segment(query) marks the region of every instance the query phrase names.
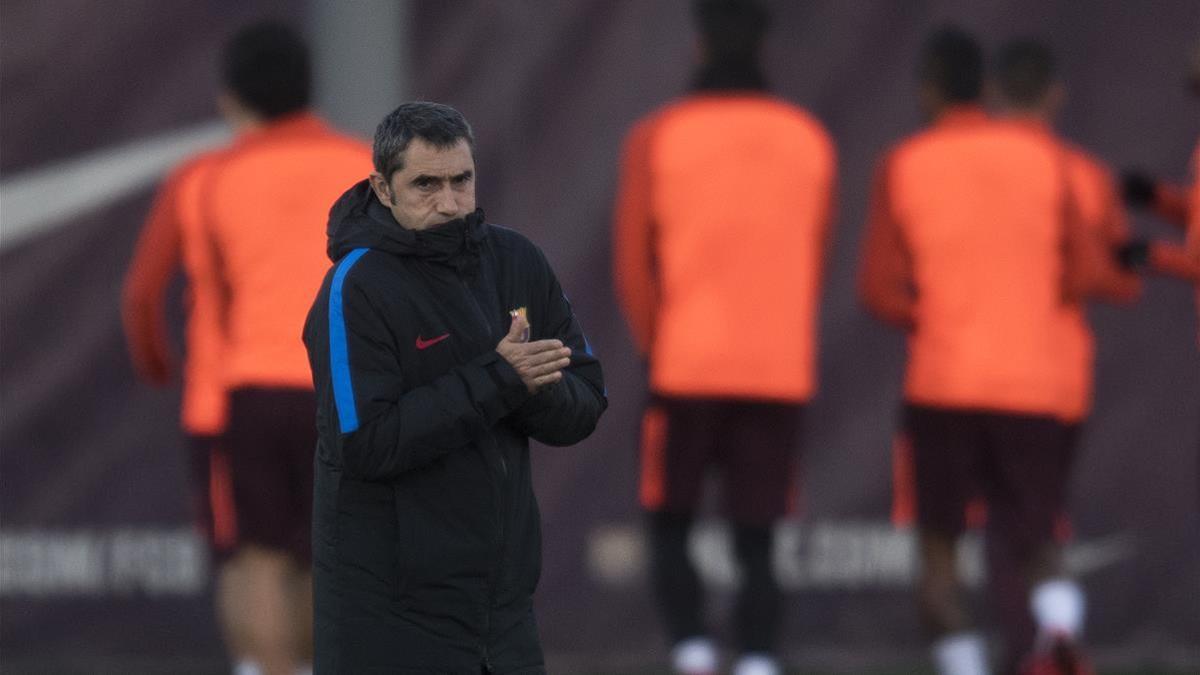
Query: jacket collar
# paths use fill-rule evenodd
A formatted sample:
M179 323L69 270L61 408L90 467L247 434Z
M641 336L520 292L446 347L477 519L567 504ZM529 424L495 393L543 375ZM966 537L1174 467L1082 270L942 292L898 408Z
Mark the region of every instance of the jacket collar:
M488 233L483 211L479 209L463 218L453 220L425 230L407 230L397 223L391 213L375 196L367 180L363 180L348 190L332 207L327 231L329 256L334 262L355 248L365 247L385 251L398 256L417 258L450 266L463 273L470 272L477 268L482 244Z

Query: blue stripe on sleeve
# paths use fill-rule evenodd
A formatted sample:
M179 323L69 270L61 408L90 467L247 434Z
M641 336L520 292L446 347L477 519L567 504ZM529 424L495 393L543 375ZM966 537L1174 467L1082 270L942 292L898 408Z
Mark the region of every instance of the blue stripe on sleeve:
M352 267L369 249L365 248L356 248L339 262L332 281L329 296L329 318L330 364L335 402L342 434L354 432L359 427L351 377L343 305L342 288L345 277Z

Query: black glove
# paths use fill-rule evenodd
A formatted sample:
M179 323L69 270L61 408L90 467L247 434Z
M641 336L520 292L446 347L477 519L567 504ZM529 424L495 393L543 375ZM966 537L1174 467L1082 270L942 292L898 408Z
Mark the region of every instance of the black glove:
M1140 171L1134 170L1125 170L1122 175L1122 190L1124 199L1129 205L1137 207L1145 207L1150 205L1155 201L1156 183L1152 177Z
M1147 241L1143 240L1132 240L1118 248L1115 252L1115 256L1120 266L1125 270L1134 271L1142 269L1147 266L1149 259L1149 245Z

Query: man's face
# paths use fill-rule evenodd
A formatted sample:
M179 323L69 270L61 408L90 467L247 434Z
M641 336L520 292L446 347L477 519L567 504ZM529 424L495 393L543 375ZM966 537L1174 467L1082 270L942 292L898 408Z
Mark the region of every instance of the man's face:
M412 230L424 230L467 215L475 211L475 167L469 144L464 138L450 148L440 149L419 138L414 138L404 153L402 169L393 173L389 182L376 172L371 175L371 184L380 202L391 211L394 218L402 227Z

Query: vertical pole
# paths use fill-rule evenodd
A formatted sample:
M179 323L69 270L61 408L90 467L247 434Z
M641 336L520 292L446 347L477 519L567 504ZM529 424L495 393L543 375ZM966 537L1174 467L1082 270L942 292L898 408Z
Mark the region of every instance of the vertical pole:
M313 52L314 106L338 128L369 139L380 120L407 97L409 89L409 69L410 0L308 0L309 32Z

